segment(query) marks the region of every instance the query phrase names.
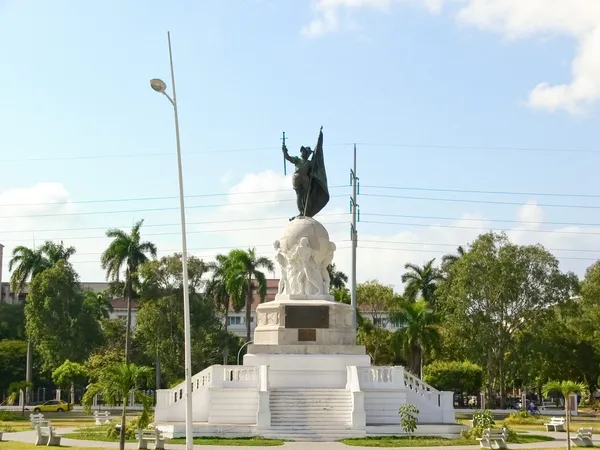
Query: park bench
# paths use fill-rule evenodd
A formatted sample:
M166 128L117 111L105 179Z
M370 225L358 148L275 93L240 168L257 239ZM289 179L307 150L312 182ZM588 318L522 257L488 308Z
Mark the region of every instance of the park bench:
M138 449L148 449L148 441L155 441L155 449L164 449L165 441L161 431L157 429L153 429L149 430L137 430L138 445Z
M482 437L477 439L480 443L480 448L485 448L492 449L495 442L498 449L507 449L506 441L508 437L506 429L498 430L489 428L484 430Z
M34 428L39 425L43 425L44 426L48 424L48 421L44 419L44 418L43 414L39 413L35 413L37 414L30 414L30 418L31 426Z
M594 446L592 438L592 428L580 428L576 436L571 438L572 443L577 446L586 447L592 447Z
M565 431L565 418L561 417L552 417L549 422L545 424L547 431Z
M102 412L96 411L94 414L95 421L95 425L110 424L112 420L112 418L111 414L107 411Z
M62 436L55 433L55 429L50 425L46 426L36 425L37 438L35 444L37 446L45 445L48 446L60 446Z

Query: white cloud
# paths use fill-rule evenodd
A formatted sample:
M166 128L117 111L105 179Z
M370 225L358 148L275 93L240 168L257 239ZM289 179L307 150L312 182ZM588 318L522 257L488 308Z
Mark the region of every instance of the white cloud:
M583 113L589 105L600 99L600 1L596 0L414 0L421 3L433 13L439 12L444 3L460 5L456 16L459 23L501 33L510 39L524 38L536 35L564 35L574 38L577 43L577 52L572 64L572 79L569 83L555 84L544 81L535 86L528 95L527 102L530 107L551 111L564 110L572 114ZM393 3L397 3L404 0L315 0L314 7L317 17L301 30L304 35L310 37L316 37L345 28L341 17L344 11L366 8L385 10Z

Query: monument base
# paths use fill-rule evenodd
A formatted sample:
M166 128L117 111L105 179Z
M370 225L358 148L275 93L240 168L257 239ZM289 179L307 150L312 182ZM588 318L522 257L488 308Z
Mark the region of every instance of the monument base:
M287 296L277 296L275 300L259 305L256 310L257 322L252 349L259 353L266 353L257 348L261 346L270 346L270 351L275 351L279 353L319 353L316 351L302 350L309 346L356 346L356 332L352 324L353 309L350 305L331 301L328 296L320 296L321 299L314 298L309 300L297 299ZM282 349L275 349L271 346L296 346L294 350L286 351ZM336 352L327 350L328 355Z

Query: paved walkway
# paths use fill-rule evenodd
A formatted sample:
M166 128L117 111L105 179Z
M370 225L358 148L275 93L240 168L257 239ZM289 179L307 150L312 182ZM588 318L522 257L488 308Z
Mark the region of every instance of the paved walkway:
M286 442L283 446L275 447L254 446L247 448L258 450L273 450L278 448L294 450L302 450L306 449L317 450L350 450L354 448L373 448L371 447L360 447L348 446L338 442ZM550 436L556 440L526 444L509 444L510 449L529 449L552 448L562 448L566 447L566 433L548 432L535 431L531 434ZM71 446L105 448L119 448L119 443L107 442L67 439L62 438L61 446ZM4 433L3 440L34 443L36 439L36 434L34 430L9 433ZM417 448L428 450L476 450L480 446L447 446L441 447L404 447L405 449L416 450ZM231 450L236 447L228 446L219 446L195 445L193 449L204 450ZM184 444L166 444L165 449L181 450L186 448ZM57 428L57 434L64 434L72 432L76 428ZM132 449L137 449L137 443L127 443L125 448ZM594 436L595 445L600 445L600 436ZM403 447L392 447L396 450Z

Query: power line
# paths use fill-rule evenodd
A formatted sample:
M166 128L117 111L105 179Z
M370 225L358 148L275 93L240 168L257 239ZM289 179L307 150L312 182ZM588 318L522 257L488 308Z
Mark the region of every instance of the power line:
M510 151L527 152L562 153L584 153L599 154L600 150L586 149L556 148L517 147L512 147L508 146L504 147L488 146L472 146L452 145L418 144L392 143L375 143L357 142L356 145L371 147L392 147L415 148L441 149L462 150L493 151Z
M165 207L161 208L132 209L128 210L96 211L65 213L41 214L13 216L0 216L0 219L31 218L42 217L68 216L89 215L116 214L126 213L149 212L179 210L179 207ZM186 210L189 209L236 206L241 206L257 204L266 204L292 201L296 201L296 198L289 199L268 200L252 202L234 203L203 205L186 206ZM343 194L338 195L331 195L330 198L339 197L347 197Z
M426 197L404 196L390 195L366 193L361 193L362 196L397 199L420 200L444 202L472 203L485 204L511 205L518 206L524 206L523 203L516 202L485 200L460 199L438 198ZM548 204L542 204L536 203L536 206L543 207L571 208L574 209L600 209L600 206L596 205L570 205Z
M361 223L365 223L387 225L393 225L422 227L441 228L461 229L482 230L491 231L489 230L511 232L516 231L520 231L536 233L555 233L560 234L583 235L600 235L600 232L593 232L573 231L573 232L561 230L535 230L525 229L521 230L517 229L513 229L486 227L473 227L453 225L426 224L412 223L387 222L373 221L361 221Z
M116 154L94 155L48 156L39 156L24 158L0 159L0 163L45 161L63 161L86 160L119 159L144 158L157 157L174 156L174 152L156 152L154 153L126 153ZM188 156L210 154L249 153L272 151L281 151L281 147L270 147L250 148L224 149L213 149L197 151L187 151L182 153L183 156ZM329 147L336 147L349 146L354 145L351 143L332 143L326 145Z
M438 188L409 187L391 186L367 185L361 185L364 188L411 191L446 192L451 193L465 193L480 194L503 195L537 196L562 197L585 198L600 198L600 194L580 194L558 193L529 192L507 191L496 191L476 190L460 189Z
M416 252L435 253L439 254L441 251L422 249L414 249L394 248L386 247L364 246L359 245L358 249L365 249L384 250L391 251L412 252ZM554 255L557 259L564 260L575 260L594 261L598 261L598 258L573 257L566 257Z
M600 227L600 223L570 222L539 221L529 221L505 219L469 218L465 217L454 217L432 216L409 215L395 214L364 213L363 213L363 216L391 217L421 219L444 220L465 221L490 222L513 223L522 224L545 225L577 226L596 226Z
M205 230L195 230L187 231L187 234L216 233L225 233L243 231L253 231L271 229L281 229L281 224L276 226L265 226L250 228L223 229ZM67 238L62 236L62 240L80 240L103 239L110 239L103 235L102 235L100 236L79 236ZM175 232L153 233L145 233L144 236L160 236L181 235L180 230ZM22 242L30 240L28 239L14 239L10 240L3 240L3 242ZM323 225L345 224L348 222L323 222ZM48 238L37 238L42 241L51 240L57 238L46 239Z
M434 246L439 246L457 248L466 244L456 244L434 243L415 242L405 241L397 241L375 240L361 240L360 242L372 243L385 244L392 244L413 245ZM560 248L556 249L543 247L547 250L552 252L556 251L579 252L583 252L600 253L600 249L570 249Z
M104 230L112 228L127 229L131 227L131 225L121 225L123 226L97 227L62 228L46 229L11 230L2 230L2 234L17 233L59 232L70 231ZM277 217L273 217L244 219L237 219L213 221L186 221L186 225L217 224L230 223L279 220L289 219L289 216L281 216ZM180 223L170 223L158 224L144 223L143 228L158 227L180 226ZM351 213L337 213L333 214L320 214L319 217L327 217L348 215Z
M391 147L412 149L417 148L449 150L484 151L519 152L564 153L576 153L599 154L600 150L592 149L554 148L533 147L489 146L448 145L432 144L396 143L349 142L347 143L335 143L327 144L328 147L348 147L349 149L354 145L368 147ZM129 159L173 156L173 152L156 152L154 153L129 153L94 155L37 156L21 158L0 159L1 163L48 161L102 160L109 159ZM228 149L213 149L197 151L188 151L183 153L183 156L188 156L210 154L249 153L255 153L280 150L280 147L270 146L265 147Z
M154 201L180 199L178 196L164 196L160 197L142 197L118 199L106 199L90 200L70 201L72 200L53 202L25 203L15 204L0 204L0 207L17 207L34 206L53 205L76 204L110 203L122 202L145 201ZM204 194L197 194L185 195L185 198L202 198L235 195L251 195L271 193L277 193L284 192L289 193L291 189L282 189L278 190L272 190L248 192L228 192ZM345 185L339 185L335 186L330 186L329 189L348 188L351 186Z

